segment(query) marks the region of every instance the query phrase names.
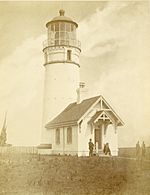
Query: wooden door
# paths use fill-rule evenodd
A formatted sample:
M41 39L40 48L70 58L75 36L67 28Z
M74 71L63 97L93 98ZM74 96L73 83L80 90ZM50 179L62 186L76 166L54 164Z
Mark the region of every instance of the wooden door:
M95 129L95 146L97 141L98 143L98 149L102 149L102 133L101 129Z

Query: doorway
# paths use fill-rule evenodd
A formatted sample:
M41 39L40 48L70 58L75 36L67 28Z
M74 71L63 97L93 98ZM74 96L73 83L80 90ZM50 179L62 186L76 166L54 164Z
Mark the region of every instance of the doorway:
M98 149L102 149L102 129L95 129L95 146L97 142L98 144Z

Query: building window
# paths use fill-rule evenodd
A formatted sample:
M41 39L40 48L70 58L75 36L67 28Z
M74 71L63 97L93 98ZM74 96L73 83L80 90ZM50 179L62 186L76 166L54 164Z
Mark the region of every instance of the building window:
M67 129L67 144L72 144L72 129L73 128L69 127Z
M71 61L71 50L67 50L67 60L70 61Z
M56 144L59 145L60 143L60 129L58 127L56 130L55 138L56 140Z

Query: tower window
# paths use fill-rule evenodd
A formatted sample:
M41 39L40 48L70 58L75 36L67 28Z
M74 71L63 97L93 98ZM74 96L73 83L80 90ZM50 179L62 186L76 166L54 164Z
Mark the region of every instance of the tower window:
M46 52L44 53L45 63L47 63L47 53Z
M71 50L67 50L67 60L70 61L71 61L71 53L72 51Z
M60 143L60 129L58 127L56 130L56 135L55 133L56 137L55 135L56 143L58 146Z
M72 144L72 129L73 128L69 127L67 129L67 144Z

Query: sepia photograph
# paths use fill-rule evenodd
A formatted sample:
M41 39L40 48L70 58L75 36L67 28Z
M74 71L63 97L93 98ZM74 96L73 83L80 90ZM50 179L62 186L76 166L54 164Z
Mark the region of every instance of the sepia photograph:
M78 1L0 1L0 41L1 45L0 54L0 195L150 195L150 101L150 0L138 0Z

